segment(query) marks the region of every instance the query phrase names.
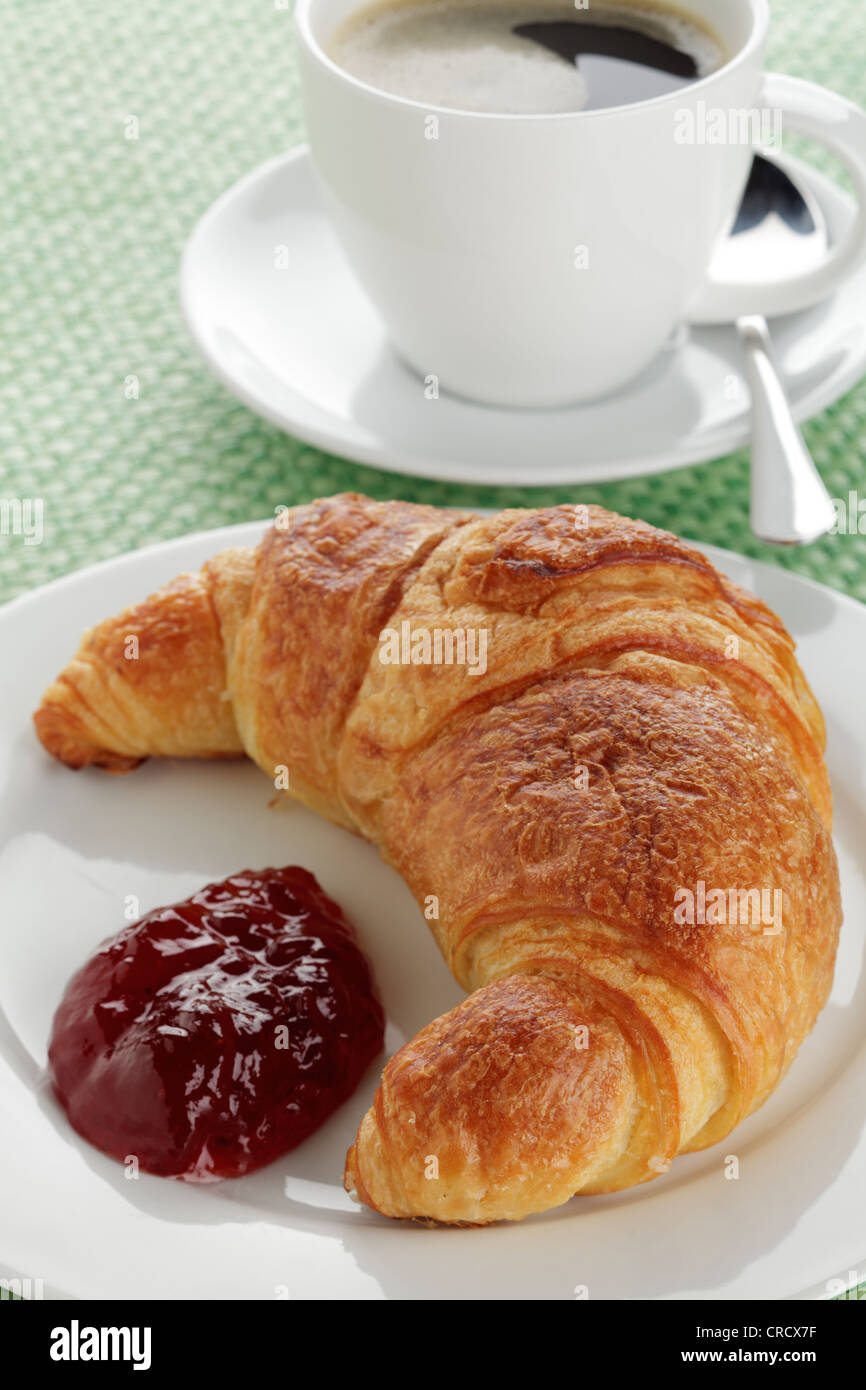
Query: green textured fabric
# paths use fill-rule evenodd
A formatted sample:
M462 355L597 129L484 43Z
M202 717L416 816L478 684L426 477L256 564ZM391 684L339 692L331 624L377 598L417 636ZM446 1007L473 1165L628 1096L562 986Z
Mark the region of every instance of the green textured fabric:
M346 489L441 504L536 505L566 500L594 501L684 534L784 564L866 600L866 536L835 536L802 551L780 553L756 543L749 533L746 453L681 471L612 485L534 489L462 487L386 474L330 456L286 436L248 411L211 378L185 339L177 297L178 256L194 223L220 192L254 166L302 139L290 13L281 0L189 4L189 0L0 0L0 121L4 130L0 150L0 498L42 498L46 536L40 546L25 546L21 536L0 536L0 601L90 562L186 532L272 515L275 507ZM821 82L866 105L866 3L862 0L776 0L770 66ZM862 458L866 434L866 381L805 431L832 496L866 491ZM134 374L140 381L140 398L127 400L123 383Z
M781 554L754 541L748 532L747 454L649 478L584 488L530 489L463 487L387 474L326 455L281 433L252 414L212 379L186 340L178 306L177 273L181 248L195 221L221 191L249 169L302 138L290 13L279 0L190 5L186 0L0 1L4 53L0 78L2 256L0 264L0 498L43 498L45 540L26 547L21 536L0 536L0 601L87 563L186 532L272 515L274 507L345 489L435 503L536 505L565 500L594 501L690 536L777 561L866 600L866 536L834 536L804 551ZM776 0L771 65L824 83L866 104L866 3L862 0ZM866 433L866 382L805 430L833 497L864 490L862 454ZM140 380L140 399L126 399L123 382L133 374ZM139 121L138 139L128 139L131 115Z

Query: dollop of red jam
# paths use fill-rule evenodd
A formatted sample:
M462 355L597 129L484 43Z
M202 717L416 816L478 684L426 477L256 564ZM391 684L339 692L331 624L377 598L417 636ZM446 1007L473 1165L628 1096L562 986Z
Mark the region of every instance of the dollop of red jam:
M72 979L54 1018L48 1063L55 1091L75 1130L95 1146L122 1161L132 1157L148 1172L198 1181L237 1177L262 1167L301 1143L353 1092L365 1070L382 1047L384 1020L368 966L347 920L309 872L297 867L243 872L206 887L183 903L153 911L106 942Z

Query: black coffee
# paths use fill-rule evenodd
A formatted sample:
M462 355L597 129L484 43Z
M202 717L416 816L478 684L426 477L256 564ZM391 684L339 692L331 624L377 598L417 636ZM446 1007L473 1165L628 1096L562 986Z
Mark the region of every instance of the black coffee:
M642 101L674 91L718 68L728 58L720 39L697 18L657 0L591 0L586 10L567 0L387 0L380 0L354 13L336 30L328 50L343 69L374 87L433 106L508 114L553 113L607 108Z

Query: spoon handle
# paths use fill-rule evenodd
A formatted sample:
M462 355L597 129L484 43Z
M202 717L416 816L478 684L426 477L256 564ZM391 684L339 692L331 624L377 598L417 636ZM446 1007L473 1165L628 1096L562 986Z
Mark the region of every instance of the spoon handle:
M828 531L836 520L833 505L792 414L790 405L778 371L766 320L757 316L744 316L736 322L745 350L746 374L752 396L751 527L757 538L773 544L789 545L810 543Z

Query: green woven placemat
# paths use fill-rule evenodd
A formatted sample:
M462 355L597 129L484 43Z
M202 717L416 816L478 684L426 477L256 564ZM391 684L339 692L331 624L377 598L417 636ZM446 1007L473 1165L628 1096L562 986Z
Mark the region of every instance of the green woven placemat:
M755 542L748 531L747 460L745 453L666 475L601 486L534 489L463 487L381 473L312 449L259 420L212 380L187 343L178 308L177 273L181 247L197 219L220 192L251 168L303 138L290 17L283 0L236 0L218 5L195 5L186 0L0 0L0 188L0 499L43 499L44 543L28 546L20 535L0 535L0 601L90 562L186 532L272 515L275 507L346 489L441 504L536 505L567 500L594 501L693 537L785 564L866 600L866 536L833 536L803 551L780 553ZM862 0L776 0L770 66L827 84L866 105L866 3ZM862 464L866 430L866 382L806 428L807 439L833 496L866 490ZM131 400L124 384L138 377L139 395Z

